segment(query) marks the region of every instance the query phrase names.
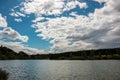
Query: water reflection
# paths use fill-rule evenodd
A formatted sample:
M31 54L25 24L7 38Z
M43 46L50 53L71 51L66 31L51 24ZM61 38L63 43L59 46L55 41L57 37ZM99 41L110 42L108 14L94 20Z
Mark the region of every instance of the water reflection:
M114 60L96 60L88 61L90 60L82 61L69 61L65 60L59 61L51 60L10 60L6 61L0 61L0 67L1 67L10 72L11 75L10 76L9 80L120 80L120 61Z

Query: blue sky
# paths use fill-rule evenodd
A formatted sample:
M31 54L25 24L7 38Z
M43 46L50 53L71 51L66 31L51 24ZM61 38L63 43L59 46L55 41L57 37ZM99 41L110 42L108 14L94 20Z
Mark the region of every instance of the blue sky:
M31 46L29 47L34 47L40 49L47 49L52 45L48 43L50 42L41 39L38 37L36 35L34 28L31 27L32 24L31 21L32 20L34 19L34 15L30 15L30 17L28 18L22 18L23 22L16 23L18 22L14 21L14 17L10 16L9 12L10 13L11 13L11 9L16 6L20 4L22 1L20 0L15 1L17 0L11 0L5 1L7 0L1 0L0 7L0 13L2 13L2 15L7 17L8 26L12 27L14 29L20 33L20 34L29 36L29 39L27 43L23 43L25 44Z
M116 4L113 0L108 1L104 0L1 0L0 3L0 10L1 18L0 22L1 32L1 40L1 44L9 47L12 48L17 51L22 50L29 53L28 51L39 52L39 51L45 53L45 51L56 52L61 52L72 51L88 49L105 48L118 47L120 46L119 39L120 39L118 34L116 33L119 33L119 25L119 19L115 16L118 16L119 12L117 10L119 6L115 6L120 4L118 0ZM7 45L7 43L15 43L15 45ZM19 48L15 48L16 43L19 43L17 47ZM5 23L7 23L7 26L4 26ZM9 28L9 31L5 29ZM115 26L113 29L113 25ZM107 13L112 13L110 14Z

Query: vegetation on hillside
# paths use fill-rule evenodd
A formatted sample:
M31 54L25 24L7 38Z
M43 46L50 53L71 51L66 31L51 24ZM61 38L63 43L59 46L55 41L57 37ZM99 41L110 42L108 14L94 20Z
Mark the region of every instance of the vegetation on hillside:
M50 55L50 59L55 59L64 60L62 59L69 60L94 60L99 59L97 60L108 59L118 59L116 60L120 59L120 48L115 48L111 49L105 49L91 50L76 51L74 52L68 52L56 54L52 54Z
M48 54L43 54L39 55L41 54L33 55L29 55L26 53L22 51L21 51L18 53L17 53L14 51L6 47L1 46L0 49L0 60L10 60L21 59L19 60L24 59L47 59L48 58Z
M73 52L58 53L44 54L39 54L33 55L29 55L24 52L20 51L22 52L17 53L10 49L6 47L1 46L0 49L0 60L6 60L21 59L47 59L54 60L52 59L59 60L88 60L103 59L120 59L120 48L106 49L90 50L77 51Z

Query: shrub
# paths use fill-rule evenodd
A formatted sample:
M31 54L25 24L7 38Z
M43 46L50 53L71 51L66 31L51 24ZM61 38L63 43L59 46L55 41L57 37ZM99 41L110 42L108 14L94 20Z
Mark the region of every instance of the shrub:
M0 80L8 80L9 73L7 72L5 71L7 70L2 70L0 67Z

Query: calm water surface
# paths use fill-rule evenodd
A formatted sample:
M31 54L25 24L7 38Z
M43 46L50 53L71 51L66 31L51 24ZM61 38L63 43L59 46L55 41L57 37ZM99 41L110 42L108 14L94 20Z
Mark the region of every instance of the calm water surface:
M66 60L10 60L2 61L1 59L0 63L0 67L8 71L10 74L9 80L120 80L120 60L87 60L83 61L79 60L74 61Z

